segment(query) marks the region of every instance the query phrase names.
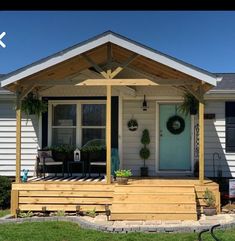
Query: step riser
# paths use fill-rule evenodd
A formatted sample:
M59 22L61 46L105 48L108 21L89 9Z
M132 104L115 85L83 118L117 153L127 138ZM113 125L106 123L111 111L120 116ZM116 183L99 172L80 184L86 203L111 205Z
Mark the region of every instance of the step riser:
M196 200L195 191L194 187L189 186L185 187L179 186L175 187L163 186L130 186L115 186L114 191L113 200L111 210L111 220L161 220L197 220L196 204Z
M118 214L111 214L110 220L148 220L192 220L196 221L197 219L197 215L195 214L129 214L122 213Z
M114 194L114 199L113 203L158 203L173 203L178 204L176 203L194 204L195 202L195 196L191 194L186 196L187 195L180 196L175 194L169 195L161 194L148 194L144 195L143 197L141 194L134 193L136 194L128 193L130 194ZM148 198L146 198L146 195L148 196Z

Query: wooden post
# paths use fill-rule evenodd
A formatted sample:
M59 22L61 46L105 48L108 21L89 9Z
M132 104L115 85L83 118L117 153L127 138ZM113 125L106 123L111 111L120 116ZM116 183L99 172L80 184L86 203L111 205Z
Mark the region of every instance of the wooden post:
M16 177L15 181L16 183L20 183L21 181L21 102L19 93L17 93L17 97L16 114Z
M200 184L203 184L204 182L204 104L201 100L199 103L199 178Z
M106 86L107 90L106 110L106 176L107 184L110 184L111 182L111 86L109 85L110 86Z
M17 190L11 190L11 214L15 216L16 214L16 210L18 209L19 199L19 191Z

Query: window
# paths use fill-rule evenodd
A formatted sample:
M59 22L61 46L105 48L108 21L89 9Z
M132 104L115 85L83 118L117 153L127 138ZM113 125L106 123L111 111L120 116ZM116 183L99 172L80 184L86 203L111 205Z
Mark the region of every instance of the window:
M225 108L226 126L226 152L235 152L235 102L226 102L225 104Z
M76 104L59 104L57 105L52 105L52 142L51 140L52 145L68 144L71 145L76 146Z
M86 144L89 141L93 139L105 139L105 127L106 121L105 123L106 117L106 108L105 104L82 104L82 109L81 107L82 115L81 127L82 129L82 145Z
M72 100L74 101L66 100L63 101L59 100L55 100L50 102L49 103L49 126L48 141L49 145L56 145L67 144L80 147L87 143L89 141L93 139L105 139L106 117L106 108L105 101L101 100Z

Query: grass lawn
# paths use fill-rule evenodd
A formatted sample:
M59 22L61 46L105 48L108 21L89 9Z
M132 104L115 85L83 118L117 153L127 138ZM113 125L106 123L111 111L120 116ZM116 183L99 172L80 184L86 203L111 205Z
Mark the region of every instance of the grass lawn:
M10 214L10 210L8 209L4 210L0 210L0 217L2 217L8 214Z
M143 233L116 234L112 233L106 233L85 229L80 228L77 224L64 222L35 222L33 223L9 224L0 224L0 241L66 241L79 241L77 240L86 241L116 241L120 240L125 241L151 241L155 240L168 241L197 241L197 234L165 234L155 233L151 234ZM217 236L223 241L230 241L235 240L235 229L227 231L216 231ZM213 239L209 235L205 235L203 240L212 241Z

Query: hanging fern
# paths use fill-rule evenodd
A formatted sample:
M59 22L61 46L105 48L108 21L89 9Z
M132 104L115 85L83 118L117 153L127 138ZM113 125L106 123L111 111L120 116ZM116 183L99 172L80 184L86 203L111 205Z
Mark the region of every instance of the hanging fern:
M46 112L47 112L48 107L47 102L39 99L37 95L31 92L22 100L21 107L22 111L26 114L28 120L29 115L36 115L39 119L40 114Z
M199 102L191 93L187 92L185 92L183 96L183 102L179 107L179 111L184 114L186 115L193 114L195 115L198 111L199 107Z

